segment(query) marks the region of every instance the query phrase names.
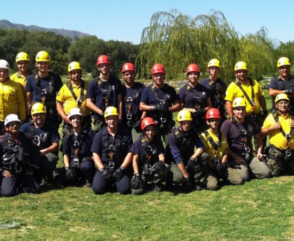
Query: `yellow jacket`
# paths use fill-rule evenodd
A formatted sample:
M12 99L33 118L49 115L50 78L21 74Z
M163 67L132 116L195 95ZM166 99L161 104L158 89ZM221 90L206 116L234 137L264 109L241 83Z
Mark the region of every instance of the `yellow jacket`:
M12 114L17 114L21 120L21 121L25 121L26 115L26 106L24 94L20 84L9 79L3 82L0 82L0 121L4 121L7 115Z

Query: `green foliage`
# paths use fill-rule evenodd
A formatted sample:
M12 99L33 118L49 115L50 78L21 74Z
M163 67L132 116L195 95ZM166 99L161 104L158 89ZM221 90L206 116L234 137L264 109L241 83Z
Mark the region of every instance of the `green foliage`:
M242 60L248 62L249 72L258 78L265 73L273 72L276 59L276 42L268 38L266 28L263 28L255 34L249 34L245 36L239 36L231 24L228 23L223 13L214 10L210 15L200 15L193 17L187 16L175 10L168 12L157 12L151 16L150 25L143 30L141 40L141 48L140 53L136 60L137 64L140 68L139 72L141 76L145 78L150 75L150 70L153 64L160 62L166 67L167 80L171 77L179 77L185 70L188 64L193 63L197 63L202 71L206 73L207 64L210 59L215 58L220 59L222 67L221 78L228 81L234 78L234 66L236 62Z

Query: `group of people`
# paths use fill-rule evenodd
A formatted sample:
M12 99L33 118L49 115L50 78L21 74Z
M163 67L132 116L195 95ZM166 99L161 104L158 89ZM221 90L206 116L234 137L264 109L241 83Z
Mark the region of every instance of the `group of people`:
M36 54L35 65L38 73L32 74L30 67L30 60L27 53L21 52L16 57L18 72L9 77L9 63L0 59L0 127L2 139L0 146L1 196L13 196L21 192L39 193L42 185L50 184L75 185L84 185L92 188L95 194L102 194L110 190L116 190L122 194L132 193L137 195L152 190L160 192L165 189L171 190L176 186L186 191L206 189L217 190L221 183L226 184L241 185L252 178L265 178L294 173L294 138L292 134L293 123L294 78L290 73L290 60L285 57L280 58L277 64L279 75L271 80L269 87L269 94L273 99L273 112L268 114L265 98L258 82L248 77L248 71L246 63L242 61L237 62L234 68L236 79L228 85L218 77L222 67L218 59L209 60L207 68L208 77L199 83L200 70L197 64L188 64L186 72L188 81L178 92L165 82L165 67L161 64L152 65L151 74L153 82L149 87L135 81L136 72L133 63L125 63L122 67L123 85L119 79L110 74L111 63L107 55L99 56L96 64L100 74L90 82L82 80L82 69L79 62L71 62L68 67L69 81L63 84L59 75L50 72L50 56L45 50ZM56 169L59 150L62 154L64 167L59 173ZM58 126L62 126L62 141L58 132Z

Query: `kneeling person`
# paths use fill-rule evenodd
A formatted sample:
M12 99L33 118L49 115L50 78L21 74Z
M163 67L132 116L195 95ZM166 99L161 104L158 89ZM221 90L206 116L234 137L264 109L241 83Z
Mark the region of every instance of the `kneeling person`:
M94 174L95 169L92 157L91 146L94 135L93 131L88 132L87 128L83 128L82 125L83 116L81 110L78 108L72 108L69 112L68 116L70 123L71 127L67 134L64 136L63 141L62 149L63 155L64 166L66 174L66 178L68 183L72 183L77 182L82 177L85 181L85 185L90 188Z
M201 190L203 185L199 182L204 176L207 166L208 158L208 154L204 152L204 146L197 133L194 129L191 128L192 117L191 113L187 110L181 110L177 116L177 120L180 124L180 126L176 128L169 134L168 139L168 144L166 150L166 160L174 160L167 178L167 184L171 184L171 182L177 185L182 184L186 185L187 190L190 191L196 188L196 190Z
M216 190L218 187L218 182L220 178L231 183L235 185L243 184L244 182L240 174L235 168L229 167L228 156L228 145L227 140L225 135L219 131L219 125L221 121L221 115L218 109L214 108L210 108L206 114L206 121L209 129L202 133L201 136L202 141L204 144L206 152L209 154L208 171L204 179L204 182L208 189L212 190Z
M9 114L5 119L5 126L6 132L3 137L2 141L0 145L1 154L1 162L0 166L2 169L2 174L3 178L1 188L1 192L2 196L14 196L21 192L32 193L39 193L40 187L34 175L39 168L39 160L40 156L36 148L32 145L30 141L23 133L19 132L21 122L17 115L13 114Z
M111 106L106 108L104 116L107 126L95 135L92 145L91 150L93 154L93 159L97 169L96 173L94 177L92 187L95 194L102 194L109 190L114 183L119 193L124 194L128 194L130 191L130 177L128 168L132 160L131 148L133 144L131 134L128 130L118 125L119 120L119 116L116 108Z
M272 176L279 176L282 170L289 170L289 172L292 176L294 173L294 137L292 133L294 128L293 113L290 112L290 100L286 94L278 94L275 99L276 110L272 111L274 112L268 116L264 122L262 129L262 134L269 135L269 140L270 146L269 153L267 159L267 164L270 169Z
M221 132L224 133L227 138L228 143L232 152L228 154L236 161L242 165L238 166L243 170L241 174L244 180L249 180L249 174L248 165L251 170L253 174L256 178L266 178L270 176L270 171L264 160L262 152L263 148L263 142L260 133L260 129L256 122L250 117L245 117L246 113L246 104L245 99L241 97L238 97L233 100L232 109L233 107L233 115L232 120L227 120L222 124L221 128ZM258 147L255 154L253 151L252 144L252 137L254 136L258 142Z
M132 149L133 157L133 163L134 175L131 181L131 189L133 194L142 194L147 188L147 184L154 184L154 190L161 192L162 190L162 184L161 182L165 179L169 169L167 164L165 164L164 148L162 142L159 137L156 137L155 130L156 124L151 117L147 117L142 120L141 125L141 129L143 133L143 137L139 138L133 145Z
M46 107L41 103L35 103L32 107L31 111L32 121L24 124L21 126L20 131L26 134L26 135L32 142L36 147L38 149L41 156L41 164L40 169L39 178L42 179L41 185L45 184L48 182L53 183L53 173L56 168L57 163L59 158L58 159L59 141L59 134L55 126L46 122Z

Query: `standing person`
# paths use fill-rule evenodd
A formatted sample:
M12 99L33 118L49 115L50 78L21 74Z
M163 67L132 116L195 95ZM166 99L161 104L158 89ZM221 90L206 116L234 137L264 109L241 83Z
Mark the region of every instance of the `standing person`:
M99 76L92 80L88 88L86 96L86 104L88 108L92 111L92 116L94 120L94 125L93 130L96 132L100 131L106 124L103 117L105 111L108 106L113 106L118 109L119 119L121 122L122 118L122 85L120 80L110 74L110 70L111 64L108 56L104 55L100 55L97 59L97 68L100 72Z
M82 69L79 62L74 61L69 64L68 68L68 72L70 79L67 83L63 85L58 94L56 98L57 103L56 104L57 110L64 123L63 126L63 133L66 134L70 127L70 121L68 116L71 109L76 108L80 108L83 115L83 124L84 128L89 129L91 128L91 122L90 109L86 106L86 102L85 98L87 91L88 86L88 82L84 81L82 78Z
M91 147L92 141L94 137L94 133L91 129L90 132L84 130L82 125L83 115L80 108L72 108L69 112L68 116L71 126L70 130L63 138L63 143L62 147L64 168L66 175L66 179L68 183L76 183L84 179L86 187L91 187L95 169L92 157Z
M130 191L130 182L129 167L132 161L132 157L131 148L133 143L130 132L118 124L119 120L119 115L115 107L111 106L105 109L104 116L107 126L95 135L91 149L93 155L93 159L97 169L96 173L93 180L92 188L95 194L103 194L114 185L116 186L117 190L120 194L128 194Z
M136 140L132 147L134 176L131 180L131 188L132 194L136 194L136 195L144 193L148 189L146 185L154 184L153 190L160 192L162 191L162 182L165 181L169 168L169 167L165 162L165 157L164 155L165 151L162 142L158 137L157 139L155 133L156 124L151 117L145 117L141 123L141 129L144 135L140 139Z
M208 167L208 171L204 178L204 183L207 188L211 190L216 190L219 186L219 180L221 179L235 185L239 185L243 184L247 180L242 179L242 177L235 165L232 165L231 161L229 161L229 154L228 156L229 149L226 137L224 134L219 131L219 127L221 120L221 115L219 110L215 108L210 108L206 113L206 119L209 129L201 134L201 139L204 144L205 149L209 156Z
M21 52L17 54L15 60L18 70L17 72L10 76L10 79L16 82L21 84L23 87L24 88L26 83L27 77L32 73L30 67L30 59L27 53L23 52Z
M212 106L213 107L219 110L219 111L221 115L221 123L223 123L226 119L225 98L227 86L225 82L221 79L220 80L219 75L221 68L220 61L217 59L211 59L208 63L207 70L209 75L208 77L199 83L203 85L204 86L210 91L210 95Z
M246 103L245 98L238 97L233 100L232 108L233 108L232 116L232 120L227 120L222 124L221 128L221 132L225 134L231 151L230 156L240 164L243 170L241 174L244 180L249 180L249 175L247 166L249 166L254 176L258 178L266 178L270 176L270 170L266 164L262 152L263 146L263 142L260 133L260 128L254 120L246 115ZM254 136L258 143L256 153L253 153L252 144L252 137Z
M186 72L189 82L179 89L179 96L183 106L183 109L190 111L192 114L193 119L192 126L197 130L199 134L203 131L207 129L207 126L205 120L205 113L207 109L211 107L211 102L210 95L205 86L201 85L198 81L200 76L200 72L199 68L197 64L191 64L187 66Z
M123 120L124 122L130 130L132 134L133 142L139 138L141 132L140 125L141 120L144 116L143 112L139 110L140 101L142 93L145 87L142 83L135 82L135 69L133 63L125 63L122 68L122 76L124 80L122 91L123 105L124 105L123 114Z
M25 99L23 91L18 83L15 82L10 80L9 75L9 65L7 61L2 59L0 61L0 100L1 98L0 107L0 134L3 134L5 132L4 125L4 121L6 117L10 114L17 114L22 122L24 122L26 118L26 114Z
M62 82L60 76L49 71L50 63L50 59L49 54L45 51L41 51L37 53L35 60L36 62L35 64L39 73L28 76L27 81L25 87L27 98L27 114L31 113L31 107L34 103L39 102L45 105L47 112L46 119L49 123L53 125L58 129L59 125L61 121L60 117L58 115L56 108L56 96L58 92L62 86Z
M40 157L40 170L39 177L41 180L41 185L44 185L48 182L53 183L55 175L54 171L58 162L59 138L59 134L55 127L51 124L46 121L46 107L41 103L35 103L31 109L31 113L32 121L26 123L21 126L20 131L26 134L27 137L29 138L39 151Z
M244 61L240 61L236 63L234 70L235 70L236 81L232 83L228 86L225 99L226 101L226 109L230 118L233 114L233 109L232 104L233 100L237 97L243 97L246 104L246 116L250 117L256 121L259 127L261 127L263 121L268 114L268 113L264 96L260 86L258 82L248 77L248 72L247 65ZM263 112L262 114L261 109Z
M267 158L267 164L271 172L271 176L279 176L284 169L287 172L292 175L294 174L294 142L293 129L294 127L293 114L290 110L290 102L289 97L285 94L281 93L276 96L275 101L275 105L276 109L265 120L261 131L263 135L268 135L270 147L269 152Z
M168 144L166 148L166 160L172 161L171 168L167 180L167 186L173 184L177 185L184 184L186 189L189 191L202 189L202 185L200 181L204 176L207 168L208 154L204 152L204 146L197 133L195 129L191 128L191 124L193 119L191 113L187 110L181 110L177 116L177 121L179 122L179 126L170 133L168 137Z
M272 78L269 85L268 90L269 88L269 94L272 98L272 104L273 110L276 106L274 102L276 96L279 94L283 93L287 94L290 100L290 110L294 112L294 76L290 74L290 71L291 63L288 57L280 57L277 63L278 73L279 71L279 76L275 77Z
M167 142L168 134L175 124L172 113L179 111L181 107L179 98L174 88L169 85L164 83L165 79L165 70L163 64L154 64L151 70L152 79L154 83L144 89L142 95L140 102L140 111L147 111L147 116L152 118L157 124L157 130L159 135L166 144Z
M40 187L35 177L35 173L38 171L40 163L39 159L40 157L38 152L31 143L26 137L23 133L19 132L21 122L17 115L13 114L9 114L5 119L5 126L6 132L3 137L1 144L0 142L1 161L0 165L2 169L2 174L3 178L1 186L1 195L7 197L14 196L21 192L30 193L39 193Z

